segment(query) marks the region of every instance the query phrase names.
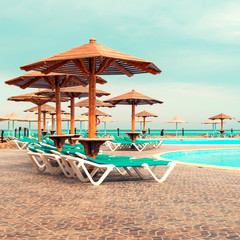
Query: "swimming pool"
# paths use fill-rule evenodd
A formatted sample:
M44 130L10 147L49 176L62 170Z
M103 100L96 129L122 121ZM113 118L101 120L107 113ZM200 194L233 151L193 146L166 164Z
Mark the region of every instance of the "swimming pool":
M211 144L239 144L240 146L240 139L238 138L163 138L164 143L162 144Z
M165 159L178 161L186 163L202 164L207 165L212 165L225 167L229 167L240 168L240 149L210 149L206 150L196 150L180 151L165 153L160 155L160 157Z

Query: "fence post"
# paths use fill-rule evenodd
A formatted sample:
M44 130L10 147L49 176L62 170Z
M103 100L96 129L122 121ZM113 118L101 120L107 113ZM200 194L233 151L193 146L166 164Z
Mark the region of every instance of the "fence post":
M1 132L1 143L3 143L4 133L3 129Z
M117 128L118 135L119 137L119 130L121 129Z
M182 128L182 136L184 136L184 128Z

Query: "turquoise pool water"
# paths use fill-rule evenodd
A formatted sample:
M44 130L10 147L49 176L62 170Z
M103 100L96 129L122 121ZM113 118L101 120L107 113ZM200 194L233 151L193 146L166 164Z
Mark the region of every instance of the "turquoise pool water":
M161 139L164 140L164 144L239 144L240 146L240 139L238 138L219 138L203 138L183 139L177 138L179 139L171 139L165 138L167 139Z
M235 167L240 168L240 149L214 149L209 150L197 150L183 151L171 152L159 155L165 159L174 160L187 163L192 163L210 165L220 166L231 167Z

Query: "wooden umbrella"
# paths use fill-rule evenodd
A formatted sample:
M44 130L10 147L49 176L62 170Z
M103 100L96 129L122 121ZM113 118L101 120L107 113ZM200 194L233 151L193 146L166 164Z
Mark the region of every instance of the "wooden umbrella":
M96 43L96 39L92 38L89 43L52 56L20 67L21 69L26 71L35 70L40 71L45 74L53 72L81 74L85 74L88 78L89 82L89 97L90 101L89 108L89 138L94 138L95 136L96 123L95 119L96 111L95 103L96 93L96 75L127 75L129 78L135 74L145 73L158 74L162 72L158 67L151 62L111 49ZM94 157L98 152L94 150L89 155Z
M216 129L216 125L221 123L221 120L217 119L213 120L209 119L210 120L207 120L201 123L204 124L212 124L212 127L213 133Z
M82 131L82 122L87 121L89 120L84 116L81 114L79 116L75 118L75 121L79 121L80 123L80 128L79 132L81 135Z
M132 90L132 91L116 97L106 100L104 101L114 105L118 104L123 105L131 105L132 107L132 133L135 133L135 106L140 105L152 105L157 103L162 104L163 102L159 100L152 98L137 92L134 90ZM138 136L135 134L128 133L128 135L132 138L133 142L136 138ZM130 136L133 135L132 137Z
M181 119L177 116L175 116L172 120L165 122L168 123L175 123L176 125L176 135L177 137L178 128L178 124L181 123L189 123L186 121Z
M54 73L44 74L37 71L35 71L15 78L4 82L9 85L14 85L18 86L23 89L30 87L31 88L46 88L55 89L56 112L57 126L57 135L61 135L62 131L61 126L61 105L60 88L65 87L83 85L81 86L85 86L88 84L88 80L86 76L86 75L81 74L81 75L70 74L58 73ZM96 82L103 84L107 82L106 81L100 77L96 76Z
M15 112L12 113L8 115L8 120L12 121L12 137L14 137L14 125L15 121L24 121L23 118L22 118L18 116L17 116Z
M117 121L110 118L106 116L105 116L101 118L101 122L104 122L104 135L106 135L106 123L109 122L117 122Z
M157 115L150 113L144 110L143 111L136 114L135 116L140 117L144 118L143 119L143 134L144 136L146 132L145 128L145 125L146 117L159 117Z
M41 112L43 112L44 112L45 111L41 111L42 106L46 103L55 101L55 99L37 95L38 92L33 92L35 93L29 93L15 96L8 98L9 101L24 102L32 102L32 103L37 105L38 106L34 108L35 110L33 111L38 111L38 140L42 139L41 138ZM61 101L66 101L69 100L65 98L64 100L62 97ZM45 120L45 114L43 113L44 118ZM44 124L44 130L45 128L45 122ZM49 105L48 105L48 106L52 107Z
M71 134L74 134L74 127L75 129L74 122L75 115L74 112L74 98L78 98L87 97L89 96L89 89L88 87L80 86L77 86L73 87L68 87L62 88L60 89L60 93L62 97L69 97L70 99L70 108L71 116L70 120L71 124L70 130L71 128ZM47 90L43 90L45 91L40 91L38 94L42 95L41 94L51 98L54 97L55 97L55 91ZM103 90L96 89L96 94L99 98L100 97L104 95L110 95L110 93L102 91Z
M236 118L229 116L222 113L218 114L218 115L208 118L212 120L218 119L221 120L221 128L220 132L223 136L224 131L223 128L223 123L224 119L228 119L231 120Z
M140 130L142 130L142 124L145 120L145 124L147 122L152 122L152 121L148 119L144 119L143 117L137 117L135 120L135 122L140 122Z
M24 118L24 121L27 121L29 124L29 129L28 127L29 131L29 136L31 133L31 122L38 122L38 119L34 118L30 113Z

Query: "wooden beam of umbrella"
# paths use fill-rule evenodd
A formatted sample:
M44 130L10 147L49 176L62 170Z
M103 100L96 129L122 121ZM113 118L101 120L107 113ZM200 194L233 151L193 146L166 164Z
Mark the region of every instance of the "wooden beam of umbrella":
M145 105L162 104L163 102L161 101L150 97L137 92L134 90L132 90L132 91L116 97L106 100L104 101L114 105L118 105L116 104L123 105L131 105L132 107L132 133L135 133L135 111L135 106L140 105ZM135 140L137 136L138 135L134 134L134 136L132 139L134 142ZM130 135L129 133L128 135Z
M38 113L38 139L40 142L41 136L41 106L48 102L50 102L54 101L53 99L45 97L46 96L39 96L35 93L38 93L36 92L32 93L29 93L15 96L8 98L9 101L24 102L30 102L37 105L37 107L35 108Z
M224 131L223 128L223 123L224 119L228 119L231 120L236 118L229 116L222 113L218 114L218 115L208 118L212 120L218 119L221 120L221 128L220 132L223 136Z
M140 122L140 130L144 130L142 128L142 124L145 120L145 125L147 121L148 122L153 122L150 120L145 118L145 119L142 117L137 117L135 120L135 122Z
M60 135L62 134L61 121L61 105L60 88L65 87L75 86L79 86L80 85L85 86L88 84L88 80L86 75L81 74L81 75L68 74L60 73L50 73L47 75L37 71L35 71L4 82L9 85L14 85L19 87L23 89L30 87L31 88L40 88L55 89L56 112L57 126L57 134ZM98 82L102 84L106 83L106 81L100 77L96 76L96 82Z
M70 120L71 124L70 130L71 134L74 134L74 127L75 129L74 122L75 115L74 106L74 98L78 98L87 97L89 96L89 89L88 87L80 86L77 86L73 87L69 87L61 88L60 91L61 97L69 97L70 99L70 112L71 116ZM46 90L38 92L38 94L46 96L51 98L54 97L55 97L55 92L50 90ZM103 90L96 89L96 94L98 97L110 95L110 93L102 91Z
M23 70L29 71L32 70L40 71L45 74L48 74L52 72L58 72L68 74L72 73L79 74L84 74L88 77L89 83L89 97L90 101L89 108L89 138L95 138L96 120L96 108L95 104L97 75L127 75L129 78L135 74L145 73L158 74L162 72L158 67L151 62L114 50L96 43L96 39L92 38L89 43L52 56L20 67ZM91 154L87 154L94 157L97 153L97 151L91 149Z
M178 128L178 124L181 123L189 123L186 121L181 119L177 116L175 116L172 120L168 121L165 122L168 123L175 123L176 125L176 135L177 137Z
M135 116L140 117L144 118L143 119L143 134L145 134L145 127L146 117L159 117L157 115L150 113L144 110L143 111L136 114Z

